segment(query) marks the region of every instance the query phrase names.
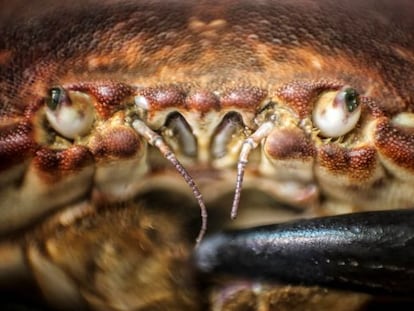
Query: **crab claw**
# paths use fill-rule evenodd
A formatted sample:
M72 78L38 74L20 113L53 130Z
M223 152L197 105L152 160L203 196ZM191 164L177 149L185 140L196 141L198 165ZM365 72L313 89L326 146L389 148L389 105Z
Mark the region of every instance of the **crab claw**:
M392 211L370 212L293 221L286 223L218 233L205 239L195 253L195 261L198 269L204 273L235 275L264 280L283 282L294 284L319 285L380 294L389 293L396 295L408 296L414 294L414 210L398 210Z

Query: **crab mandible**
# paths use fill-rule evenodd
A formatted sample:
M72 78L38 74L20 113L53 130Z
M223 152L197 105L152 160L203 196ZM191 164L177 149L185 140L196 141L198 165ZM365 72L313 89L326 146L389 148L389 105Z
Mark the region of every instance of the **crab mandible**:
M31 269L42 291L57 305L71 298L73 308L88 305L94 308L115 310L163 307L169 309L198 308L198 287L188 266L194 225L186 227L194 215L193 201L201 208L202 226L196 242L201 240L207 228L207 208L219 214L226 206L235 219L239 203L243 206L237 225L245 227L247 222L279 222L287 218L268 208L269 200L293 207L293 217L309 217L385 209L401 209L414 207L414 5L409 1L307 1L303 0L223 1L91 1L57 5L55 1L44 0L23 10L17 3L0 14L0 252L6 260L0 265L1 277L7 280ZM224 219L209 218L216 228L223 226ZM258 210L242 215L247 206L254 204ZM253 196L241 195L241 188L251 189ZM137 293L153 297L149 299L136 298ZM267 210L261 219L261 205Z

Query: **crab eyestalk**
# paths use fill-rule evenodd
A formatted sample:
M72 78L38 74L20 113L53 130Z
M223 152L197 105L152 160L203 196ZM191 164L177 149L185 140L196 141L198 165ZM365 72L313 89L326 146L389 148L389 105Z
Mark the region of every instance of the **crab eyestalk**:
M74 91L66 91L61 87L54 87L49 90L49 93L45 100L45 110L46 116L51 126L61 135L69 139L73 139L79 136L81 136L89 132L94 122L94 109L91 97L89 95L82 92Z
M360 118L361 112L361 108L359 95L356 90L348 86L346 86L338 91L328 92L319 98L314 108L312 116L315 126L319 129L322 136L332 138L336 138L346 134L355 128Z
M152 130L142 121L137 119L132 122L133 128L148 141L148 143L158 149L164 157L166 159L171 163L180 174L191 189L193 194L197 201L200 208L202 221L200 230L198 235L196 239L196 245L199 245L203 238L206 232L207 228L207 220L208 216L206 207L201 193L198 187L191 176L184 167L179 161L176 157L174 153L166 143L162 136Z

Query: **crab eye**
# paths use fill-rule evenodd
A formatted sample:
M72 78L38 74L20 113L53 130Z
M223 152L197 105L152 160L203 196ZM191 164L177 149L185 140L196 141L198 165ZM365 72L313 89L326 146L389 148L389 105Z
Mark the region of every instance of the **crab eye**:
M94 111L92 99L88 94L76 91L66 91L60 87L54 87L49 90L49 93L45 100L45 110L47 119L54 130L63 136L70 139L86 134L90 129L94 120Z
M64 91L63 89L59 87L57 87L50 89L49 94L49 95L46 99L46 104L51 110L55 110L62 99L64 95Z
M344 102L348 112L352 113L354 111L359 107L359 98L358 94L355 89L349 88L348 88L343 91L343 94L341 94L344 98Z
M359 120L361 112L359 97L359 95L355 89L348 87L344 87L340 91L328 92L319 97L313 111L313 123L320 131L321 136L333 138L345 135L355 127Z

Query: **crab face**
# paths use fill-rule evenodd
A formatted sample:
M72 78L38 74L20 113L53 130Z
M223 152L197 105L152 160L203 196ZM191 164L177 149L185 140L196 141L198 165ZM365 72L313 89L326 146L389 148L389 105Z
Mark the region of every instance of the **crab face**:
M4 266L21 271L25 257L43 291L58 305L70 297L75 307L85 304L97 309L137 309L161 305L171 308L197 308L198 291L191 268L186 269L194 231L194 204L201 209L201 228L196 241L201 242L207 228L207 209L213 213L211 230L227 226L223 211L236 218L239 204L241 215L232 225L243 226L280 221L297 217L311 217L369 210L410 208L414 202L413 26L408 3L391 3L373 7L373 2L339 4L326 0L321 2L288 1L197 3L193 1L119 2L85 6L77 3L70 7L35 10L28 21L26 10L15 14L13 24L5 18L0 30L0 227L3 253L14 254ZM135 298L155 292L152 299Z

